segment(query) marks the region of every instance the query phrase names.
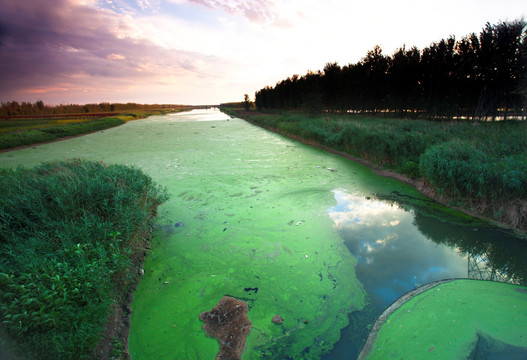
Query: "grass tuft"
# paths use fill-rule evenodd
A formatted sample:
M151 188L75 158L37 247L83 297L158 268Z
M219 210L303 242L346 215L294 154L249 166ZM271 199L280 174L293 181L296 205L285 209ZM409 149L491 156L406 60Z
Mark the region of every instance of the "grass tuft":
M44 163L32 169L21 168L0 172L0 252L0 316L3 320L1 326L9 336L19 344L22 352L27 358L44 359L94 359L94 351L101 338L103 326L110 314L112 306L124 288L135 282L138 270L132 268L134 258L143 253L157 205L168 199L167 193L138 169L120 165L111 165L75 159L63 162Z

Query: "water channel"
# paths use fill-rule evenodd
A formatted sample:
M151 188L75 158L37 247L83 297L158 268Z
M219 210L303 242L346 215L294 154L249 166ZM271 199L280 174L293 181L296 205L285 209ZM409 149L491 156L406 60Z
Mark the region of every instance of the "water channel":
M153 117L128 123L120 127L68 140L0 154L0 167L33 166L41 162L77 157L131 165L141 169L170 191L171 199L159 208L152 248L144 264L144 276L135 295L129 344L132 359L213 359L219 348L218 341L205 335L198 314L212 309L225 294L247 301L253 329L247 339L244 359L352 359L356 357L372 322L393 301L410 290L436 280L451 278L479 278L526 283L527 268L522 255L527 253L527 242L514 232L441 206L403 183L376 175L366 167L264 130L214 110L195 110L190 112ZM285 320L282 325L273 324L270 319L277 313Z

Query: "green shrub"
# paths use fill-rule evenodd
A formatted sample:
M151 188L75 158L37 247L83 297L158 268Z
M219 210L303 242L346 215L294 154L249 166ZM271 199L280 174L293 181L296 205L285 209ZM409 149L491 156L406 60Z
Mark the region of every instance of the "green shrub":
M103 324L109 316L110 308L121 290L134 280L131 260L143 251L142 245L151 226L150 221L156 206L167 199L167 194L140 170L120 165L107 166L101 163L74 160L65 162L46 163L30 170L21 168L0 173L0 250L0 315L6 332L24 347L29 358L44 359L83 359L92 357L94 348L100 339Z
M420 173L419 164L413 161L406 161L401 169L402 173L407 175L412 178L415 179L420 177Z
M485 181L485 170L482 166L485 154L468 144L453 141L446 143L434 146L427 150L421 158L420 165L420 170L424 177L433 184L440 188L444 189L448 194L459 196L482 196L480 191Z
M488 154L465 142L457 141L453 141L434 146L427 150L421 158L420 170L424 177L433 184L442 189L449 195L464 198L498 200L504 201L516 198L525 198L527 194L527 166L524 155L518 156L500 157L492 154Z
M101 130L120 125L125 123L125 121L114 117L106 118L84 122L61 125L47 128L43 128L41 131L47 134L53 135L56 139L57 138L72 136Z

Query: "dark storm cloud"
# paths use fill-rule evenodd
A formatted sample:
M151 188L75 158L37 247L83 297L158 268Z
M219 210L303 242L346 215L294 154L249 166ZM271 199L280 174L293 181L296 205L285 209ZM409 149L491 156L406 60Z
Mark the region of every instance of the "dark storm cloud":
M126 35L133 25L128 25L126 18L107 10L99 10L76 3L72 0L35 0L31 1L3 0L0 6L0 100L9 100L14 93L33 89L62 86L66 84L79 84L82 78L85 82L123 80L121 81L145 80L152 77L171 76L191 72L200 73L195 61L210 61L206 57L187 52L164 49L147 40L138 41Z

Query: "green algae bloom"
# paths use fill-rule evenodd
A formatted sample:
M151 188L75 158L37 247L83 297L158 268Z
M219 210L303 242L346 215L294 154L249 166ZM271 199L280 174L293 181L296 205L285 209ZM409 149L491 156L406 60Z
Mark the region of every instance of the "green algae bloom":
M331 350L329 358L353 357L369 321L361 312L370 312L373 318L396 298L415 286L444 278L467 276L465 249L473 248L467 240L495 238L501 241L505 237L476 221L441 207L405 184L379 176L363 166L258 128L238 119L231 119L216 111L195 112L153 117L128 123L118 128L56 143L0 154L0 167L32 166L41 162L76 157L109 163L129 164L142 170L171 193L171 199L158 208L155 235L133 303L129 347L132 359L214 359L220 348L218 342L203 331L199 315L211 309L226 295L246 301L252 329L247 339L243 359L318 359ZM275 314L284 320L281 325L271 322ZM360 338L350 346L352 336ZM463 219L462 227L452 224Z
M527 349L527 288L522 286L488 281L468 280L456 280L438 285L416 296L402 305L388 318L379 331L367 359L451 359L518 358L519 353L525 355Z
M341 185L343 179L359 172L366 177L375 177L368 169L268 132L238 119L231 119L217 111L154 117L78 138L1 154L2 167L32 166L42 162L74 157L137 166L171 192L171 199L158 209L156 238L144 264L144 276L135 294L129 343L132 359L214 359L220 345L202 330L199 314L212 308L225 294L246 301L249 307L248 316L254 327L247 339L244 359L273 358L317 359L339 340L341 329L348 325L350 313L363 307L365 299L364 291L354 272L356 260L345 246L327 213L327 209L334 205L333 190ZM284 320L282 325L273 324L272 319L278 313Z
M289 358L319 359L340 338L340 330L348 325L350 313L363 307L364 293L354 274L355 259L345 247L326 212L333 203L332 180L339 177L326 169L336 164L318 164L317 160L324 161L321 151L307 148L300 150L289 141L234 120L229 122L195 123L186 130L185 125L179 128L178 145L187 149L185 154L179 154L174 169L175 176L162 182L174 193L172 199L159 209L159 221L163 223L157 241L145 264L145 276L139 286L133 306L130 351L133 359L172 358L201 359L214 358L219 348L217 341L207 336L201 329L200 313L211 308L225 295L246 301L249 307L248 315L253 327L247 339L244 359L280 359ZM272 319L278 313L284 320L282 325L273 324ZM194 148L193 143L204 137L209 139ZM228 125L227 133L221 130ZM270 141L274 151L269 151Z

